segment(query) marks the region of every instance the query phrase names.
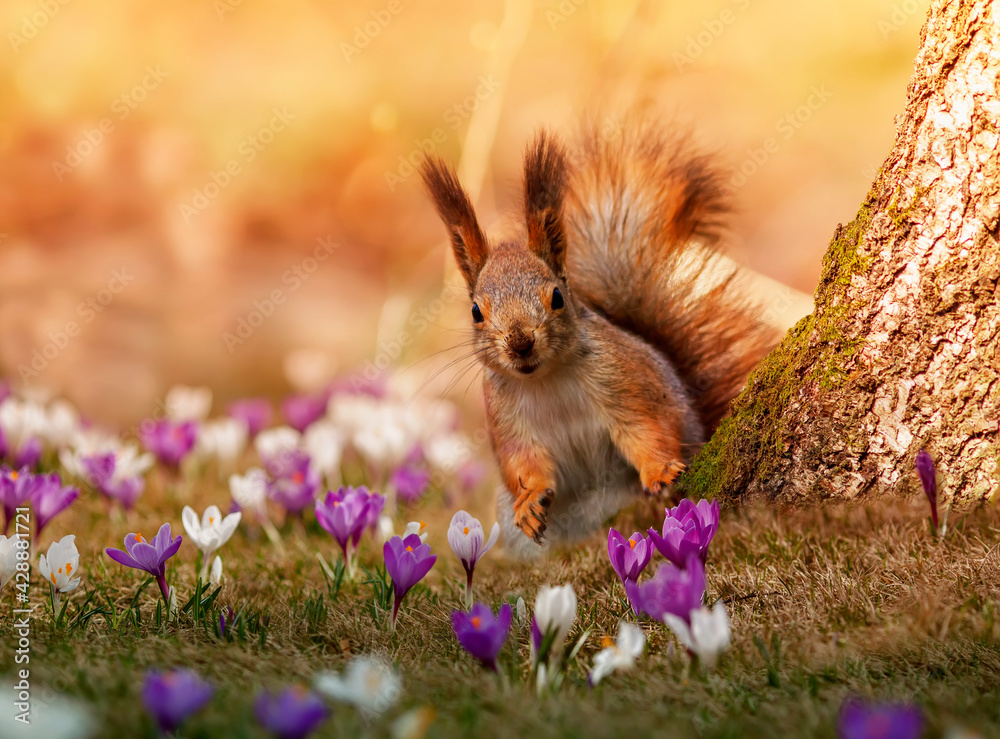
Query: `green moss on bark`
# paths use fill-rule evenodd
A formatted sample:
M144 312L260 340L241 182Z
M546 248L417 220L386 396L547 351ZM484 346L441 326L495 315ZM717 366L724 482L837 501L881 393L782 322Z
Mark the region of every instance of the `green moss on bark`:
M760 364L750 376L744 390L734 402L731 411L679 481L679 490L686 496L734 500L739 498L752 480L762 481L766 488L780 488L780 482L768 482L790 449L788 426L791 419L790 407L794 396L801 388L817 383L824 389L843 384L849 359L857 352L862 339L844 335L844 327L858 308L847 297L853 275L868 271L872 259L857 248L877 209L874 187L855 219L845 227L838 228L824 257L822 274L816 293L814 311L790 330L779 345Z

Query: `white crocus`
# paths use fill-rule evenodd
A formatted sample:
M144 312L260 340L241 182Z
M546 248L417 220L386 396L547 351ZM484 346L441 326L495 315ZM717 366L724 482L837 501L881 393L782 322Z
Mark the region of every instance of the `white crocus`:
M489 551L495 544L499 535L499 523L494 523L488 541L485 536L481 522L462 509L454 514L449 527L447 536L450 547L457 557L461 560L467 575L466 590L466 607L472 607L472 584L474 570L479 559Z
M209 576L209 583L213 586L217 586L221 585L223 578L223 563L220 556L217 555L214 559Z
M246 424L236 419L230 418L222 418L206 422L200 427L197 440L197 453L203 458L213 457L218 461L220 472L228 472L232 470L247 446L249 434Z
M80 426L80 419L76 408L68 401L60 399L50 404L45 413L44 427L42 434L51 447L58 448L66 446L75 436Z
M336 472L340 464L345 443L345 434L332 422L328 420L321 420L307 427L302 439L302 446L309 455L313 467L322 475L328 478Z
M452 473L456 471L471 458L471 443L468 437L459 433L453 433L431 439L424 445L424 454L429 464L434 468L445 472Z
M148 452L140 453L138 447L133 444L126 444L115 449L115 468L114 479L121 479L142 476L151 468L155 461L154 455Z
M376 415L381 407L381 401L369 395L334 394L328 402L327 413L334 424L346 434L351 435L368 425L370 419Z
M399 463L412 448L414 442L403 425L397 422L395 418L387 414L381 414L353 434L352 440L354 447L366 462L378 470L383 470Z
M554 633L554 638L551 645L552 654L559 652L575 620L577 608L577 597L571 583L557 587L543 586L536 597L534 613L535 622L544 639L547 634ZM539 660L546 655L533 655Z
M241 513L237 512L228 515L223 518L218 507L214 505L207 507L200 522L194 510L189 506L185 506L182 512L182 520L184 528L191 540L196 545L203 555L203 562L200 576L203 581L207 580L212 557L218 549L228 541L235 531L241 519Z
M435 709L428 706L423 706L407 711L394 720L390 728L390 736L394 739L422 739L426 734L427 730L435 718Z
M207 418L212 404L212 392L210 388L204 387L191 387L179 385L171 388L168 392L165 399L165 410L169 418L176 421L186 421L190 420L201 421Z
M280 535L268 517L266 508L268 476L266 472L259 468L252 468L243 475L232 475L229 479L230 491L233 499L242 511L253 511L268 537L278 550L283 552L284 548Z
M253 511L261 517L264 513L267 491L267 475L265 471L259 468L251 468L244 475L234 474L229 477L229 484L231 495L235 503L243 510Z
M301 434L290 426L282 426L262 431L255 437L254 446L262 462L266 465L300 448Z
M415 534L420 537L421 542L425 542L428 536L427 527L426 523L422 521L410 521L407 525L404 531L403 538Z
M18 537L14 536L8 537L4 535L0 535L0 591L2 591L4 586L13 579L17 571L16 567L18 562L17 553L20 549L17 545Z
M43 438L48 424L46 413L43 404L33 401L22 401L9 397L0 403L0 427L9 449L14 450L20 449L33 438Z
M30 705L30 714L21 708L18 700L5 700L0 703L0 726L5 727L4 737L10 736L19 739L90 739L99 733L101 724L96 720L87 705L43 685L39 686L32 685L35 689ZM0 690L5 695L17 696L22 687L18 688L18 682L0 682ZM24 721L24 715L30 716L30 723Z
M314 680L314 687L320 693L333 700L354 705L366 714L373 716L383 713L399 700L402 690L402 682L391 666L380 660L371 657L363 656L354 658L348 665L344 673L324 672L317 675Z
M383 544L389 540L395 535L393 519L390 515L382 513L378 518L377 523L377 531L379 538Z
M701 607L690 612L690 626L682 619L672 614L664 614L663 619L681 642L693 653L710 666L715 660L730 644L731 634L729 618L724 604L720 599L712 609Z
M596 685L606 676L617 670L627 670L634 667L636 659L642 654L645 642L644 634L638 626L622 621L619 625L617 639L613 641L606 636L603 644L604 648L595 656L593 669L590 674L590 685Z
M79 571L79 555L75 542L75 535L68 535L50 545L47 554L42 554L39 558L38 569L43 578L49 582L54 615L58 617L60 594L70 592L78 587L81 578L72 576Z

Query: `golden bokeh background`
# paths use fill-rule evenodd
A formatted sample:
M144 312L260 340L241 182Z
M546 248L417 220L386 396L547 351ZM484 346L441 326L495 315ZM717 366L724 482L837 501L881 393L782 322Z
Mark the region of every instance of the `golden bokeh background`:
M467 309L460 290L441 291L450 276L443 233L410 166L428 148L459 164L486 226L502 226L518 199L520 151L538 126L567 131L584 111L614 122L624 109L645 109L669 125L687 125L733 174L735 207L730 244L732 256L758 272L811 295L834 225L851 220L892 142L894 116L901 111L927 1L908 0L647 2L599 0L494 0L489 2L192 0L150 4L119 0L4 0L0 16L0 376L66 395L93 419L123 423L149 413L174 382L211 385L220 403L242 394L280 394L288 390L287 359L316 373L354 372L370 361L406 368L416 385L440 370L449 355L432 353L460 341ZM450 369L432 379L430 391L467 392Z

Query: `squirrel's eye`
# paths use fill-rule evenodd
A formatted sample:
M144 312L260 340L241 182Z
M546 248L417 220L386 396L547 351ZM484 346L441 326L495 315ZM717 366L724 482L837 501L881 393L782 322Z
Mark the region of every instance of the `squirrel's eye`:
M558 288L554 288L552 295L551 304L552 310L558 310L564 308L564 300L562 294Z
M472 313L473 319L475 323L483 323L485 319L478 305L474 303L472 307Z

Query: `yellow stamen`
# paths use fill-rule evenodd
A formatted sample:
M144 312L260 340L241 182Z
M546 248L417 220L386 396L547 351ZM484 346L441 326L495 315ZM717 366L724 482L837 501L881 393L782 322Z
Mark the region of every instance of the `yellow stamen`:
M63 571L62 568L60 568L56 571L60 574L62 574Z
M418 531L422 532L426 527L426 523L424 521L420 521L419 523L419 527Z
M468 535L470 530L469 527L464 527L463 532L466 535Z
M52 580L53 585L56 585L57 583L55 573L51 573L50 576L51 582Z
M614 639L608 636L603 636L601 642L602 648L612 648L616 647Z
M209 525L212 525L214 522L214 517L209 517Z
M406 551L408 552L412 552L413 550L411 546L406 546Z
M141 534L142 533L137 533L135 539L136 544L137 543L141 543L145 541L144 540Z
M480 617L476 616L471 618L470 620L473 627L478 630L481 626L482 621Z
M73 567L71 563L67 563L65 567L66 567L66 574L69 575L72 573Z
M630 539L628 540L629 542L630 548L633 549L635 548L637 542L634 540Z
M19 476L19 475L18 471L10 471L10 476L12 480L17 480Z
M340 502L338 501L334 501L333 504L334 507L338 507L340 504Z

